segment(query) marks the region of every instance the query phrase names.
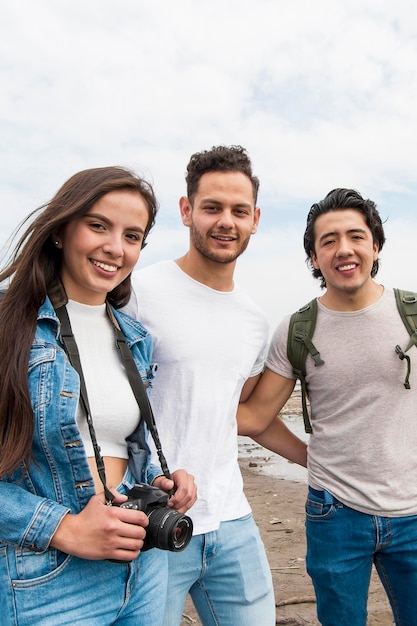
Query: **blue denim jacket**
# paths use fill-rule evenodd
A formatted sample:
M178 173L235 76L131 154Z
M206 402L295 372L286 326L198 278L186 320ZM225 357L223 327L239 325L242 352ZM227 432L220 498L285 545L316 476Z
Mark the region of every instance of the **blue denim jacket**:
M29 359L29 386L34 414L35 426L33 445L33 460L28 467L22 465L17 471L0 481L0 545L10 544L19 549L41 552L47 550L51 539L63 517L69 512L76 514L84 508L95 492L93 480L76 420L76 413L79 396L79 377L69 362L60 340L60 325L50 300L46 298L38 313L38 324ZM144 381L149 383L153 377L153 369L150 363L152 348L151 337L142 325L119 311L112 309L133 354L135 362ZM163 472L158 466L150 464L150 454L147 442L147 429L142 419L138 426L128 439L129 457L129 467L136 481L150 483Z

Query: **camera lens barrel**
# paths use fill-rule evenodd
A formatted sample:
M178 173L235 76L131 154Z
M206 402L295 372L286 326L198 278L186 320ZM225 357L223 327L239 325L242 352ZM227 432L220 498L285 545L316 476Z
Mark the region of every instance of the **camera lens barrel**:
M149 525L147 528L147 534L145 544L152 544L148 547L154 547L175 552L181 551L186 548L192 537L193 526L191 518L167 507L155 508L148 513Z

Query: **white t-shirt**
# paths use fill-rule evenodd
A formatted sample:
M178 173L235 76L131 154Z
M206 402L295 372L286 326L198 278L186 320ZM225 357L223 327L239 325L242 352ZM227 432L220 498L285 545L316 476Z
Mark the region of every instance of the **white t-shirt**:
M236 287L230 292L216 291L194 280L182 271L174 261L163 261L134 273L131 278L138 304L136 316L131 304L127 310L146 326L154 340L153 360L158 366L150 397L163 450L171 472L181 467L194 475L198 490L198 500L189 512L194 524L194 535L216 530L221 521L236 519L250 512L250 507L243 492L243 484L238 462L236 411L242 387L247 378L262 372L268 334L268 326L264 313L246 294Z
M329 310L318 301L318 316L313 342L325 363L316 368L311 356L307 356L306 369L310 401L313 433L310 437L308 459L309 481L312 487L327 490L348 506L368 514L397 517L417 514L417 349L413 346L407 353L411 359L411 389L405 389L406 361L401 361L394 350L398 343L404 351L408 343L409 336L397 309L393 290L385 290L381 298L372 305L359 311L343 312ZM269 369L286 378L294 378L286 353L289 316L278 327L273 337L266 364Z
M107 456L128 459L127 444L125 438L133 432L139 422L140 411L131 388L116 345L114 330L106 312L106 305L92 306L69 300L67 309L80 357L95 433L102 456ZM83 406L79 401L77 413L77 422L86 451L87 456L94 457L94 452Z

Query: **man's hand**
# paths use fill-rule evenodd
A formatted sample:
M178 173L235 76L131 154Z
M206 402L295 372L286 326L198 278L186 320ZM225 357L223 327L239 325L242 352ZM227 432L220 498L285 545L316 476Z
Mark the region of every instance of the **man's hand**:
M197 488L194 481L194 476L181 469L174 471L171 480L163 476L156 477L152 485L168 493L169 491L174 490L174 495L168 500L168 506L181 513L185 513L195 502L197 498Z

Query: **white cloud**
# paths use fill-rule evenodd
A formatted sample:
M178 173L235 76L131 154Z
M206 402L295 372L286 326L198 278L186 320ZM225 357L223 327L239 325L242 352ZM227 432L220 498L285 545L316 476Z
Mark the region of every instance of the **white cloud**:
M390 214L390 222L413 215L416 196L417 67L417 40L415 36L417 6L413 0L351 0L347 3L333 0L237 0L204 2L161 0L146 3L140 0L58 0L21 0L15 3L3 3L0 44L2 166L0 172L0 238L2 242L25 214L48 199L69 176L83 168L117 164L135 167L153 181L162 206L153 238L142 259L175 252L187 242L179 233L178 198L184 191L184 170L192 152L220 143L245 145L261 180L262 221L269 230L259 233L239 263L238 275L253 288L271 311L275 306L281 315L289 296L278 297L268 283L280 275L281 291L291 294L291 310L318 288L303 264L301 241L302 225L308 207L336 186L353 187L377 201L383 215ZM401 249L389 262L401 277L406 254L413 249L412 229L405 227L401 233ZM269 292L262 290L259 275L267 282Z

